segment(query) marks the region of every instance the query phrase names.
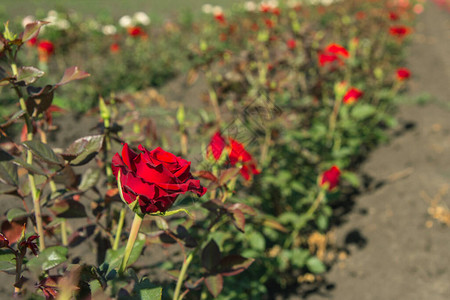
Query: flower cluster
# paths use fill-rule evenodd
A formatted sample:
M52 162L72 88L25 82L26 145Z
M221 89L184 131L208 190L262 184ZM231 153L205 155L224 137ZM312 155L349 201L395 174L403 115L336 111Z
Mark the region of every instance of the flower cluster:
M338 62L339 65L343 65L344 63L343 59L347 59L349 57L349 53L346 48L340 45L335 43L332 43L327 46L323 52L319 53L319 62L320 66L324 66L328 64L330 64L334 62Z

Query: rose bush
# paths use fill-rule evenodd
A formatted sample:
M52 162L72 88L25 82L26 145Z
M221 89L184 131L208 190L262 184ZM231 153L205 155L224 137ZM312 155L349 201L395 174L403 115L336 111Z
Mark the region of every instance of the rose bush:
M117 178L120 170L120 179L124 200L129 204L133 203L137 198L141 211L145 214L149 213L164 212L170 208L178 196L189 191L193 192L200 196L206 194L206 188L202 187L199 180L194 179L190 171L190 162L165 151L159 147L151 151L149 151L139 144L139 148L142 152L137 154L125 143L122 150L122 158L117 152L112 160L112 168L114 176Z

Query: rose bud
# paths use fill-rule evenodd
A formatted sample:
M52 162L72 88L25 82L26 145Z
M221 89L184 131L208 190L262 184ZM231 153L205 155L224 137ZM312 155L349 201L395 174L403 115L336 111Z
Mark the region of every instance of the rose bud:
M343 103L348 104L356 103L363 94L363 92L358 89L354 88L350 88L344 96L343 99Z
M393 36L397 36L395 37L401 38L405 36L411 32L410 28L409 28L405 26L391 26L389 30L389 33Z
M137 26L130 26L132 27L128 27L127 30L128 34L133 37L146 36L146 34L144 30L141 27Z
M323 172L321 176L319 178L319 185L322 187L327 187L328 191L330 191L336 188L339 183L340 175L341 174L340 169L336 166L334 165L329 169Z
M411 74L409 69L407 68L399 68L396 73L397 77L398 80L401 81L408 79L409 79Z
M145 214L167 211L175 201L179 194L183 194L189 191L201 196L206 193L206 188L200 185L200 180L195 180L190 171L190 162L165 151L159 147L150 151L139 145L140 153L136 153L125 143L122 150L122 157L117 152L112 159L112 170L114 175L120 184L124 201L128 204L133 204L136 200L141 212Z

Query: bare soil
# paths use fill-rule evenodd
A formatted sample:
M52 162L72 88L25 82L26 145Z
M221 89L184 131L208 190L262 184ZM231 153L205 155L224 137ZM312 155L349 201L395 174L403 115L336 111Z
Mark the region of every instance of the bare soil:
M337 243L351 255L336 264L325 277L327 284L310 292L305 298L313 300L330 299L360 300L379 299L428 299L433 300L450 299L450 228L431 216L433 204L448 208L450 204L450 109L450 13L429 2L424 12L420 17L409 51L407 64L413 75L409 88L409 101L424 93L430 94L433 100L424 105L410 103L401 105L398 112L399 126L392 134L391 142L375 150L363 164L360 171L368 186L353 202L353 209L345 218L345 222L336 229Z

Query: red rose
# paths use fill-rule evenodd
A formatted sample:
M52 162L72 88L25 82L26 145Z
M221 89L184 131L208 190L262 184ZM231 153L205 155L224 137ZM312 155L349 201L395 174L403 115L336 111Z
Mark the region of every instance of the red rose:
M322 173L321 177L320 175L319 183L321 187L326 186L324 185L328 184L328 190L330 191L334 189L339 183L340 175L341 173L338 167L334 165L329 169Z
M145 36L146 34L144 30L141 27L137 26L130 26L132 27L128 27L127 30L128 34L133 37Z
M389 12L389 19L393 21L395 21L399 19L399 17L397 13L393 12Z
M325 49L322 53L319 53L319 62L320 66L324 66L329 63L336 61L342 66L343 62L342 58L347 58L349 57L349 53L346 48L343 47L335 43L330 43Z
M110 45L110 52L112 53L116 53L120 51L120 47L118 43L114 43Z
M402 81L409 78L411 74L409 69L405 68L399 68L396 73L397 75L397 79L400 81Z
M213 135L207 150L209 156L211 153L216 161L220 158L225 148L228 152L229 163L233 166L239 163L243 164L240 170L241 175L247 180L251 179L250 173L256 175L260 173L253 158L250 153L246 151L243 145L239 142L231 138L228 138L228 142L220 133L221 132L216 132L214 136Z
M190 162L165 151L159 147L151 151L149 151L139 144L141 152L137 154L129 148L128 144L124 144L122 151L122 158L117 152L112 160L112 166L113 174L117 177L120 170L120 179L124 200L129 204L133 203L137 198L142 213L148 213L165 212L172 206L179 194L183 194L189 191L193 192L200 196L206 194L206 188L200 185L200 181L193 178L190 172Z
M226 20L224 14L221 12L219 12L215 14L214 15L215 20L221 24L225 24L226 22Z
M358 89L354 88L350 88L344 96L343 98L343 102L346 104L351 104L357 102L359 99L363 94L363 92Z
M45 40L43 40L38 43L38 48L39 52L46 53L44 54L50 55L54 53L54 45L51 41Z
M391 26L389 30L389 33L392 35L400 38L405 36L410 33L410 28L405 26Z
M287 44L288 49L292 50L296 48L296 41L293 39L289 39L286 44Z

